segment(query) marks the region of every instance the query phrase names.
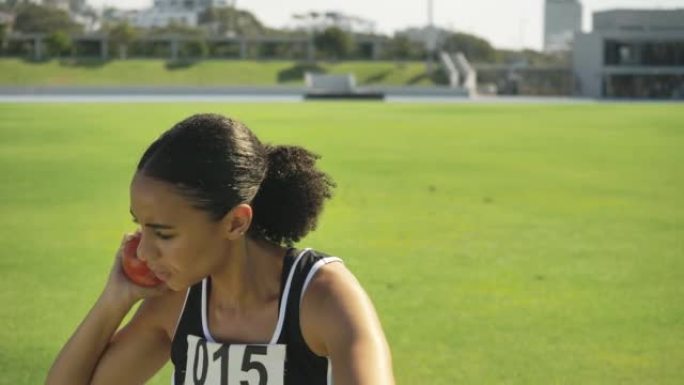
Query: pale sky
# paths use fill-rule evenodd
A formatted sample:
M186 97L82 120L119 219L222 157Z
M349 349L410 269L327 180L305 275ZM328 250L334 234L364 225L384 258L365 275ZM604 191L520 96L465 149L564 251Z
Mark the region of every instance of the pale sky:
M522 47L540 50L542 46L543 10L543 0L433 0L435 25L458 31L472 33L485 38L498 48L520 49ZM237 0L237 8L250 10L265 24L272 27L282 27L290 23L292 14L313 11L336 11L374 21L378 32L391 34L395 31L411 26L422 26L427 24L428 16L428 0L343 0ZM621 8L684 8L684 0L581 0L584 7L584 29L589 31L591 23L591 13L598 10ZM140 9L150 7L153 0L86 0L97 8L105 5L131 9Z

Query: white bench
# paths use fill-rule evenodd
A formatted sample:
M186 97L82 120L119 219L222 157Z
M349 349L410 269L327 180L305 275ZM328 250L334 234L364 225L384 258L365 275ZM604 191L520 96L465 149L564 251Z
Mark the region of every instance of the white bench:
M356 82L353 74L321 74L306 72L305 75L305 84L308 92L313 92L332 93L337 94L354 93L356 90Z

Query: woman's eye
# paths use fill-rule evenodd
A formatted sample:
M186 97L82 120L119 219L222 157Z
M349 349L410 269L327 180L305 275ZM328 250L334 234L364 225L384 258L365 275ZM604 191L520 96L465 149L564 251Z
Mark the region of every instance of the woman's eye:
M155 233L157 237L159 237L161 239L166 240L170 239L174 237L173 235L169 235L160 233L156 232L158 233Z

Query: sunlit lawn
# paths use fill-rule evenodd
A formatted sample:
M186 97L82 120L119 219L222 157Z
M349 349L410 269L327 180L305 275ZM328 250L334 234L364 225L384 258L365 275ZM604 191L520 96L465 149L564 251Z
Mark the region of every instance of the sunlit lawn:
M432 80L425 75L425 62L363 61L319 62L314 66L286 60L206 60L184 63L173 63L160 59L138 59L105 61L92 59L76 61L69 59L35 62L13 58L0 58L0 86L142 86L256 86L281 85L300 86L304 84L304 72L312 70L335 74L354 73L358 85L421 85L432 84Z
M681 384L684 367L684 110L681 105L623 104L547 106L501 106L339 103L285 104L92 104L76 105L0 104L0 373L0 384L40 384L52 360L100 293L121 234L133 228L128 211L128 184L137 160L148 143L175 122L195 112L221 112L245 121L265 142L301 144L323 155L321 166L333 176L339 186L316 231L301 243L343 257L371 295L383 322L393 353L396 374L399 384ZM150 383L169 384L168 367Z

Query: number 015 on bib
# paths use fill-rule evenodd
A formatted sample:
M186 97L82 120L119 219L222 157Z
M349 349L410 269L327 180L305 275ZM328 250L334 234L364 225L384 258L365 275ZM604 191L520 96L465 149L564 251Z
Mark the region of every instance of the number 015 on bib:
M238 345L234 344L228 345L210 342L205 339L188 334L187 339L188 347L184 385L283 385L286 345Z

